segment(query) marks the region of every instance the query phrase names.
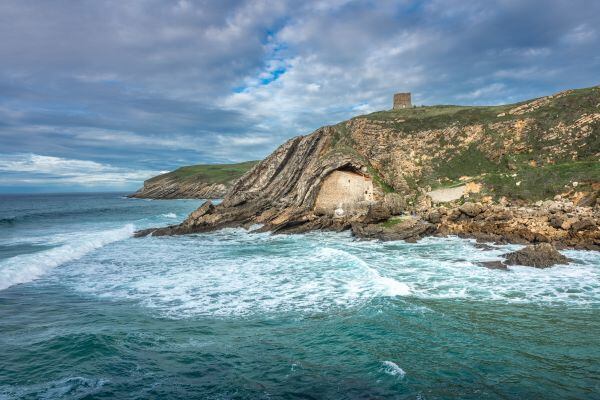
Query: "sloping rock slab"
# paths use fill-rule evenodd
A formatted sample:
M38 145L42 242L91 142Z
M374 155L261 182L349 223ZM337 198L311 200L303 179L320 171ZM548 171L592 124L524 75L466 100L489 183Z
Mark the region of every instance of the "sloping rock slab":
M555 247L548 243L540 243L538 244L530 245L520 250L507 254L505 262L506 265L521 265L539 268L547 268L557 264L568 264L571 260L557 251Z

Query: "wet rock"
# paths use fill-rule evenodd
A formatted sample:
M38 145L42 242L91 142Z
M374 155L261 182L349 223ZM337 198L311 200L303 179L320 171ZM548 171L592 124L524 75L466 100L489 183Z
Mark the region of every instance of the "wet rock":
M507 265L506 265L500 261L486 261L478 263L479 265L489 269L493 269L506 270L508 269Z
M570 260L565 256L558 252L554 246L548 243L540 243L538 244L530 245L520 250L507 254L505 262L506 265L521 265L539 268L546 268L558 264L567 264Z
M408 217L390 226L383 224L364 224L356 223L352 225L352 231L355 236L360 238L377 239L385 241L402 240L413 242L435 231L435 226L430 223L419 218L412 217Z
M474 247L479 249L486 250L494 250L495 248L495 247L490 245L486 243L480 243L478 242L474 244Z

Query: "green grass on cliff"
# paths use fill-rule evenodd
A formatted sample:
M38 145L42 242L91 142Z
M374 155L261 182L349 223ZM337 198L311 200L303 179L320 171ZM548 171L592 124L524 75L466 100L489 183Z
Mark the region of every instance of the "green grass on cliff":
M500 149L507 138L495 131L494 124L501 122L514 121L527 119L530 123L525 131L524 148L519 152L508 154L496 154L495 159L490 158L490 147L484 149L476 142L466 149L457 146L442 135L439 139L439 147L455 148L459 151L449 151L442 157L429 163L421 176L403 176L409 187L414 191L421 187L445 187L461 183L458 178L466 175L484 183L486 193L497 197L504 196L529 200L550 198L571 188L573 182L583 182L577 190L585 190L590 182L600 182L600 120L591 124L592 133L583 142L572 134L560 134L560 126L569 126L584 115L600 113L600 86L573 90L554 98L523 114L508 114L509 110L532 101L528 100L520 103L496 106L462 106L448 105L428 106L376 112L359 117L382 123L381 127L390 128L399 135L406 136L415 132L453 127L458 128L475 125L483 125L492 145ZM376 175L376 182L387 191L395 189L379 178L386 175L385 166ZM562 149L558 154L548 154L548 146Z
M577 189L582 191L589 190L589 184L593 182L600 182L600 161L581 161L538 167L524 166L511 173L498 173L484 175L482 179L489 193L497 197L505 196L511 198L534 201L550 198L557 194L565 192L573 188L573 181L578 183Z
M503 106L464 106L441 105L437 106L426 106L395 110L377 112L364 116L371 120L384 121L388 121L393 129L405 132L411 132L432 129L440 129L454 125L468 125L492 122L498 120L497 115L504 112L513 106L501 105Z
M193 180L205 182L209 184L225 184L240 177L260 161L248 161L246 162L231 164L209 164L186 166L165 174L154 177L148 180L150 182L161 179L168 178L175 178L184 181L188 181Z

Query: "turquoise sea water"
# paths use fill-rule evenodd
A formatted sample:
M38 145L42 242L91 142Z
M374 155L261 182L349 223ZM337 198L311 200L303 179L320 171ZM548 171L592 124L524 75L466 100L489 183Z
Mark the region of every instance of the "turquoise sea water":
M322 233L288 236L249 233L235 229L191 236L132 239L131 234L136 229L179 222L202 201L154 201L129 199L113 194L0 196L0 399L149 399L374 399L600 399L600 252L568 251L575 263L544 270L516 266L507 272L482 268L475 262L494 259L517 246L504 246L491 250L477 250L469 240L428 238L416 244L355 241L349 234Z

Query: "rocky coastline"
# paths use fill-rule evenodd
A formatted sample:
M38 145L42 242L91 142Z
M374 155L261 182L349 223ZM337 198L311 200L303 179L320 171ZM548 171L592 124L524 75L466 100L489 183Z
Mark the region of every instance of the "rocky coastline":
M312 213L300 214L296 217L281 223L269 223L251 227L258 221L248 220L223 220L218 208L208 201L186 219L182 224L138 231L135 236L143 236L151 234L155 236L185 234L206 232L227 227L245 227L251 231L262 232L268 231L281 234L303 233L315 230L329 230L338 231L351 230L354 236L360 239L399 240L414 242L426 236L456 236L475 239L479 242L502 244L512 243L517 244L549 243L559 249L568 248L590 250L600 250L600 229L598 225L600 218L600 207L575 206L569 201L546 201L542 205L517 206L466 202L462 204L445 205L415 212L392 214L372 209L363 216L350 218L321 216Z
M294 234L316 230L351 231L358 239L398 240L415 241L426 236L456 236L476 239L480 242L534 244L544 243L557 248L600 250L599 150L597 140L600 124L600 88L596 87L579 92L569 91L515 106L504 106L487 109L448 109L392 111L356 118L334 126L323 127L309 135L290 139L235 182L220 204L205 203L181 224L138 231L135 236L177 235L212 231L229 227L243 227L252 231ZM458 177L466 183L439 196L431 188L432 183L443 184ZM560 106L569 113L548 125L548 115L555 115ZM585 105L574 107L575 101Z

